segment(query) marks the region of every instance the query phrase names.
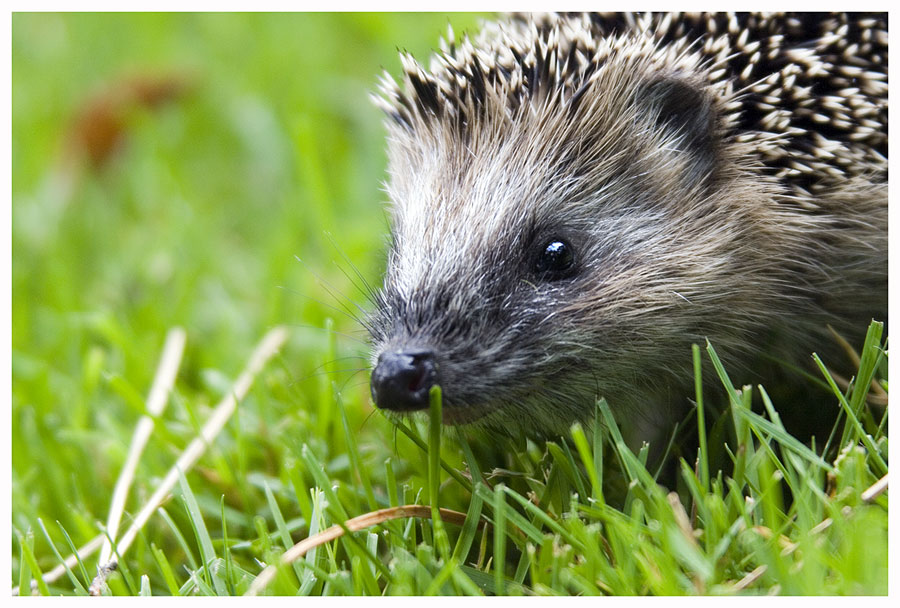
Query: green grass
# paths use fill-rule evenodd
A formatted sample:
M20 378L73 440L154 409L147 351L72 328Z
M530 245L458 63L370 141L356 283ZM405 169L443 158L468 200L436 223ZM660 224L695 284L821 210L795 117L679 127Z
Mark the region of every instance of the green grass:
M437 428L425 417L396 427L370 408L363 332L352 317L364 298L355 273L376 284L381 270L386 223L379 184L385 177L381 117L367 99L381 66L398 73L397 47L424 58L448 24L444 15L98 15L18 14L13 16L12 495L11 587L28 583L101 533L137 421L142 414L166 334L174 325L186 328L187 346L172 396L138 465L120 535L231 387L261 335L276 325L288 325L289 341L258 377L230 420L196 465L179 477L170 497L143 527L103 590L112 595L241 594L294 543L372 511L416 503L429 509L349 532L278 568L263 594L882 594L887 592L887 493L865 501L861 495L887 471L886 416L866 406L866 390L873 375L886 387L885 339L874 325L862 352L858 382L822 402L844 412L825 458L785 432L764 388L733 388L724 369L715 370L729 398L726 473L707 458L717 434L694 462L681 461L674 494L655 483L642 458L624 446L606 403L598 403L599 425L573 428L570 439L547 443L492 441ZM185 75L186 94L156 109L125 104L125 144L100 168L84 168L69 192L58 188L73 117L93 94L122 90L131 75ZM86 594L97 569L96 553L35 590L36 594ZM476 16L451 15L456 31L474 27ZM695 357L715 362L714 351L702 344ZM439 419L440 395L434 394L431 420Z

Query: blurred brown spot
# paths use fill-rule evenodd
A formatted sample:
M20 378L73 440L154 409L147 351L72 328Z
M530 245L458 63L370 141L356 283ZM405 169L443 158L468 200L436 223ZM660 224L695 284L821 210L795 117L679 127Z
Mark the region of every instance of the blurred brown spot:
M154 110L168 102L176 101L184 97L191 87L192 80L182 74L163 75L141 75L123 79L113 83L87 100L76 113L66 136L66 148L73 160L86 159L94 170L102 168L121 147L127 135L130 114L141 108Z

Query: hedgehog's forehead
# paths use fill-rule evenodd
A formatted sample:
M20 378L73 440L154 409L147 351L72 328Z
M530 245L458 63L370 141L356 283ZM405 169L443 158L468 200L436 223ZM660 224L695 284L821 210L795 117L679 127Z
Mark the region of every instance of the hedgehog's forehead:
M403 295L437 286L446 281L455 281L454 277L469 277L473 280L460 281L458 288L477 290L476 279L486 272L502 271L495 266L515 259L537 218L554 199L534 171L525 170L521 159L509 158L501 147L493 157L470 158L440 150L410 158L393 158L387 192L391 200L393 242L390 266L392 280Z
M534 171L529 171L521 157L510 157L499 150L493 158L486 158L486 149L477 156L452 158L435 150L433 154L417 156L414 160L407 159L399 166L393 162L388 192L392 203L395 235L419 250L426 253L451 247L462 250L492 242L501 243L521 232L532 218L542 199L547 196Z

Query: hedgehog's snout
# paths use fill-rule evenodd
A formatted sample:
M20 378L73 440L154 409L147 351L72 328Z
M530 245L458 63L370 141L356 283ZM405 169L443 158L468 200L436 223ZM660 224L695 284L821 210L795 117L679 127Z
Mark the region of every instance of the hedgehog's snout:
M401 351L385 351L379 357L371 376L371 389L373 400L378 408L396 411L411 411L425 409L429 407L429 392L431 387L438 383L437 365L433 351L425 349L408 349Z

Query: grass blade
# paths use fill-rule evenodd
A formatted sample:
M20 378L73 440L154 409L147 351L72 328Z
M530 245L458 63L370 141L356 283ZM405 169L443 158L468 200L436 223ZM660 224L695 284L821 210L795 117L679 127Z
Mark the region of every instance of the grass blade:
M226 586L214 568L217 558L213 544L196 499L185 477L182 473L179 477L179 484L189 520L194 531L200 550L203 567L203 571L207 585L211 582L215 589L217 595L222 596L228 595Z
M497 595L505 595L506 591L505 586L506 579L505 572L506 537L506 505L504 497L504 487L502 483L495 486L493 494L494 517L493 540L493 566L495 591Z
M444 560L448 560L451 555L448 537L444 528L439 509L440 469L442 415L441 390L439 386L433 386L430 390L429 430L428 473L429 500L431 507L433 525L435 538L439 553Z

